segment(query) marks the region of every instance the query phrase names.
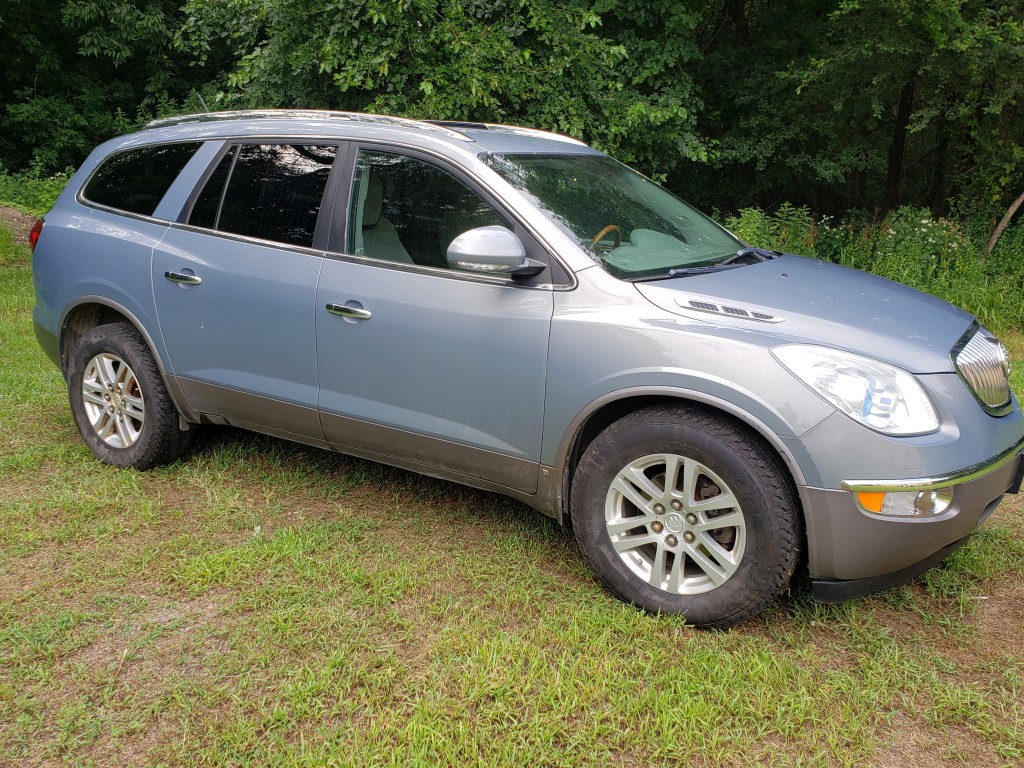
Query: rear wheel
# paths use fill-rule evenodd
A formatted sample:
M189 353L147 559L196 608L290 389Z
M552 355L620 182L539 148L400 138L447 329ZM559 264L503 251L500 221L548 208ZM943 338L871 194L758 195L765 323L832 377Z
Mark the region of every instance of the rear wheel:
M756 615L787 586L799 559L799 508L786 472L775 455L753 434L729 419L692 408L667 406L640 410L611 425L593 441L584 454L574 477L571 496L572 519L577 542L597 575L615 595L646 610L684 615L688 622L703 627L729 627Z
M157 366L146 344L136 329L128 323L114 323L99 326L84 334L69 357L68 380L70 406L78 428L90 450L105 464L143 469L175 460L185 451L192 435L178 427L178 414L171 400Z

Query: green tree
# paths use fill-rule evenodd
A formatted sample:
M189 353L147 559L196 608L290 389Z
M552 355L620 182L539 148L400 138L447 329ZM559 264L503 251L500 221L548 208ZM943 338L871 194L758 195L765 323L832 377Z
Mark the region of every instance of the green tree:
M832 214L858 209L877 214L907 204L943 212L950 207L993 226L1024 190L1024 22L1019 0L448 0L36 0L32 3L0 0L0 44L6 55L0 74L0 164L9 169L55 170L78 163L95 144L161 113L209 108L314 107L399 114L414 117L514 123L554 130L582 138L657 177L703 206L731 210L751 205L774 208L787 201Z
M1022 125L1021 114L1022 18L1018 0L793 0L781 3L764 0L729 0L708 3L698 38L707 53L700 81L708 106L700 130L719 141L715 166L722 179L716 186L716 202L726 207L754 203L771 206L785 199L833 212L855 207L884 212L902 204L924 205L941 212L954 197L960 205L980 199L990 208L1006 207L1020 183Z
M694 130L700 103L686 65L699 55L690 35L697 18L670 0L645 3L622 0L551 2L544 0L317 0L237 0L231 3L189 0L178 43L200 61L221 45L230 49L233 65L220 76L216 103L222 107L308 106L380 112L427 118L518 123L558 131L587 139L651 171L666 172L682 158L701 159L706 153Z
M0 47L5 53L5 66L0 72L0 162L9 169L20 169L33 165L45 173L78 163L94 145L181 101L206 78L202 72L194 69L173 49L174 34L184 20L177 0L35 0L31 3L7 1L0 12Z

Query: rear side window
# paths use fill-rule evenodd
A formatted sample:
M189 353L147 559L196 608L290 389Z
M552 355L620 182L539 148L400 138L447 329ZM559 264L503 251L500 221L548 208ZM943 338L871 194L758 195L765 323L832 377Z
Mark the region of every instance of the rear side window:
M184 166L200 147L200 142L143 147L116 153L104 160L83 189L82 196L87 201L127 212L149 216L153 214L163 196Z
M237 148L233 147L223 157L210 177L196 201L187 222L192 225L212 229L216 228L218 215L225 184L232 166Z
M337 153L335 146L270 144L266 145L244 145L230 152L223 158L198 197L189 218L190 224L236 234L305 247L312 247L315 228L330 170Z

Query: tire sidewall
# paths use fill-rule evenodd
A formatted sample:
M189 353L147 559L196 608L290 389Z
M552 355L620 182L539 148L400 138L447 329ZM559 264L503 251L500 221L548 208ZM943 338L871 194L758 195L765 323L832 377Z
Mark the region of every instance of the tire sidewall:
M674 420L663 419L612 426L596 439L587 450L574 478L572 493L573 525L580 545L600 577L615 594L645 610L683 615L689 623L705 626L728 626L741 621L778 593L772 574L782 560L776 504L758 473L729 442L696 427ZM725 583L704 593L689 595L674 595L652 586L633 573L614 550L605 525L606 500L613 480L623 468L643 456L660 453L675 454L704 465L726 483L737 499L744 519L746 537L743 556L737 569Z

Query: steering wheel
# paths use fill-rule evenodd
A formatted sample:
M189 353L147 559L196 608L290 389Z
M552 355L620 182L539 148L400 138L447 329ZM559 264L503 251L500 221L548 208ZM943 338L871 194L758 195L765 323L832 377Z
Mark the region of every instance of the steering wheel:
M612 224L608 224L599 230L595 236L591 240L592 245L596 248L598 243L604 239L609 233L614 233L614 244L610 250L613 250L621 245L622 235L621 229L618 225Z

